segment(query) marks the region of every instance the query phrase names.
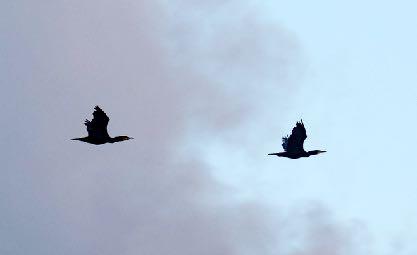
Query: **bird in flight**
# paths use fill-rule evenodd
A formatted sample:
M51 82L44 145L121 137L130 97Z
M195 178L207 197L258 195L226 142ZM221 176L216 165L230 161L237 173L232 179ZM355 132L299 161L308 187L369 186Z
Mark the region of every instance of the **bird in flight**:
M103 110L99 106L95 106L93 114L93 119L90 121L87 119L84 124L85 124L87 128L88 136L80 138L74 138L70 140L76 140L92 144L99 145L107 143L113 143L128 140L133 138L126 136L122 136L110 137L107 130L107 126L109 121L109 118Z
M285 152L274 153L270 153L267 155L275 155L279 157L285 157L293 159L297 159L303 157L308 157L312 155L315 155L326 152L326 151L317 150L307 151L304 150L303 145L304 141L307 137L306 130L302 121L296 123L296 125L293 129L291 135L282 138L282 146Z

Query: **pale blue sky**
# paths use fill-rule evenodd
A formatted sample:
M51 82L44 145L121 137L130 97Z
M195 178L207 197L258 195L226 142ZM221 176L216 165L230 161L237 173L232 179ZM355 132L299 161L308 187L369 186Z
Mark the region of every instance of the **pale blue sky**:
M417 159L414 148L417 141L415 133L417 102L417 49L416 19L414 12L416 5L413 1L348 1L344 2L324 1L264 1L259 3L267 14L262 18L267 22L276 22L287 29L297 38L304 55L305 72L301 80L297 80L299 86L284 116L264 116L279 124L273 128L277 136L271 140L256 141L252 145L264 150L259 151L260 157L253 156L254 151L232 153L242 162L232 171L223 171L234 167L235 163L223 158L224 153L229 155L228 148L215 157L212 153L225 145L221 143L210 151L210 161L215 161L220 170L218 174L224 179L238 187L245 196L261 197L279 208L282 204L289 205L308 200L320 201L330 208L343 221L360 221L367 226L372 237L372 245L377 254L415 254L417 247L412 241L417 237L417 206L415 202L417 197L416 173ZM327 149L329 153L299 161L263 158L263 153L280 150L280 136L290 133L293 123L303 117L309 137L305 145L308 149ZM404 246L403 251L394 245L399 243ZM253 132L266 132L264 128ZM244 174L239 174L244 169Z

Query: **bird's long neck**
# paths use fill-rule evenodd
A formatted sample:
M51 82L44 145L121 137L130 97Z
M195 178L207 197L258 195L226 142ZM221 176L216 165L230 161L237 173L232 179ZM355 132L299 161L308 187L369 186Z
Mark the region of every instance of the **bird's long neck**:
M130 138L126 136L117 136L115 137L110 137L109 139L109 143L113 143L118 142L129 140Z
M317 150L314 150L306 152L309 154L307 155L318 155L318 154L326 152L326 151Z
M109 139L109 143L113 143L123 141L118 137L110 137Z

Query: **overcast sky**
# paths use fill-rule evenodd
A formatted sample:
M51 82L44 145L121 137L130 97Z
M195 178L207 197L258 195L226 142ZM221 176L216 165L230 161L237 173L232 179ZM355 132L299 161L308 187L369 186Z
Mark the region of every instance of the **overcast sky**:
M25 255L73 254L220 255L409 255L417 253L417 203L415 133L417 102L417 59L416 6L410 1L349 1L336 3L332 1L199 1L195 0L121 1L32 1L2 1L0 8L0 109L1 118L0 153L0 254ZM69 140L85 135L84 119L91 119L94 105L100 105L110 118L109 131L111 135L129 135L136 139L127 142L97 146ZM296 122L303 118L307 131L306 150L321 149L329 152L314 157L296 160L265 156L271 152L281 151L281 137L289 133Z

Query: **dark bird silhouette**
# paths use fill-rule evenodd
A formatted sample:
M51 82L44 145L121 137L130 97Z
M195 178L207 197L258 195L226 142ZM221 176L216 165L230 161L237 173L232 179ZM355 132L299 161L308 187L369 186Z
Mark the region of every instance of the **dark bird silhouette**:
M282 138L282 145L284 152L275 153L271 153L267 155L275 155L281 157L285 157L293 159L297 159L301 157L308 157L311 155L315 155L326 152L326 151L317 150L307 151L304 150L303 145L304 141L307 137L306 130L302 121L296 123L296 125L293 129L291 135Z
M133 138L126 136L122 136L110 137L107 130L107 126L109 121L109 118L103 110L99 106L95 106L93 114L93 119L90 121L87 119L84 124L85 124L87 128L88 136L80 138L74 138L70 140L76 140L93 144L98 145L107 143L111 143L125 141Z

